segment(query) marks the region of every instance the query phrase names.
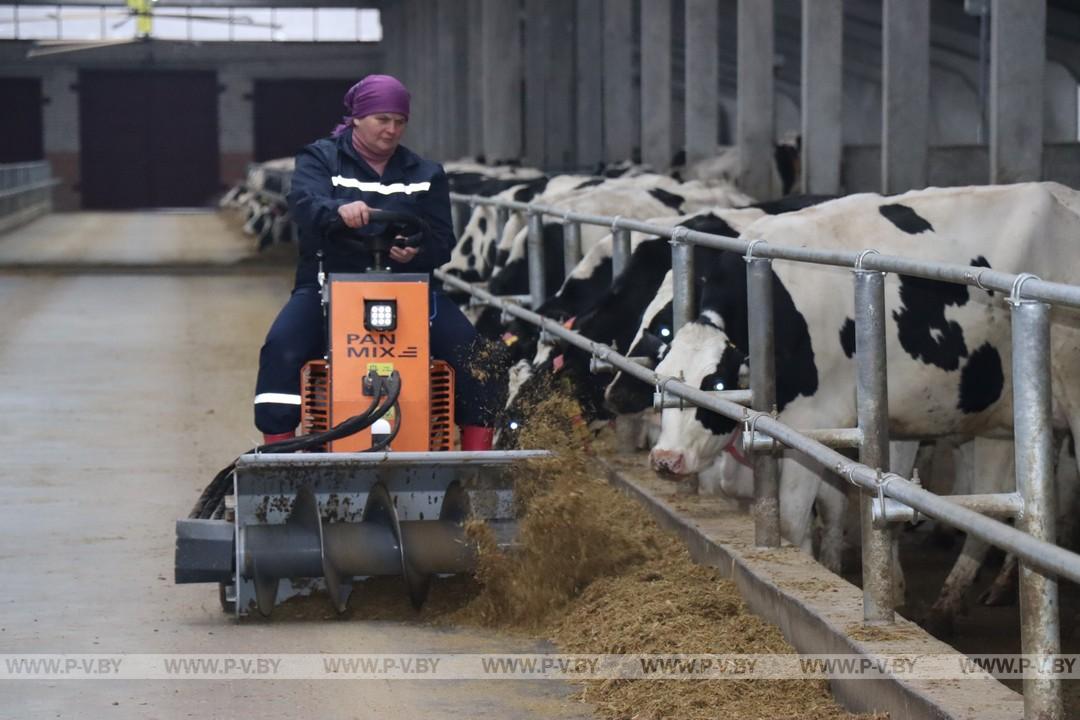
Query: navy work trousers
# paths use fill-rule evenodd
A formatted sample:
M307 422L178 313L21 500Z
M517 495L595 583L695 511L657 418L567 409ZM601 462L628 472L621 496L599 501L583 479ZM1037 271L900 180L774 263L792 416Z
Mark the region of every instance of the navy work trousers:
M293 431L300 421L300 370L307 361L323 357L326 352L326 333L318 287L301 286L295 289L272 325L261 349L255 401L255 425L262 433L275 434ZM454 368L456 394L455 415L458 424L491 427L501 392L491 379L480 381L471 370L471 359L481 341L474 328L455 303L438 290L431 292L430 346L433 357L446 361ZM487 378L498 377L497 372L482 373Z

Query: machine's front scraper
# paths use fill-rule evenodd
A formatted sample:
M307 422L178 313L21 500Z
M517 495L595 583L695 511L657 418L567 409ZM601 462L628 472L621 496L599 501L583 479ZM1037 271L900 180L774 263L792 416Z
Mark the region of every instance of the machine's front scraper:
M325 588L338 612L345 610L354 580L371 576L404 575L412 603L418 607L425 600L432 575L471 571L475 562L474 549L465 539L464 523L470 516L504 526L512 520L512 463L550 456L549 451L529 451L255 454L240 456L235 465L232 496L228 496L224 518L177 520L176 583L220 583L224 607L243 617L253 608L268 616L275 605L286 598Z

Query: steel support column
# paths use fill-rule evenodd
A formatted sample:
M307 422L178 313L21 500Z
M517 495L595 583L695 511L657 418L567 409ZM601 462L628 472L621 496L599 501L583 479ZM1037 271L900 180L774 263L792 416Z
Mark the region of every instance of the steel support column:
M880 272L858 270L854 271L857 378L857 406L858 426L864 435L859 457L861 463L888 472L889 462L888 400L885 330L884 275ZM890 623L894 622L892 550L895 539L892 528L876 529L873 524L872 503L880 501L874 494L862 491L860 495L860 509L862 548L864 621Z
M775 352L773 318L773 276L770 259L752 258L747 261L747 280L749 315L748 320L752 401L752 410L769 413L776 410ZM778 458L773 452L756 453L753 458L754 480L754 498L751 511L755 527L755 545L761 547L780 547L779 473Z
M929 0L883 0L883 31L881 181L882 193L892 194L925 187L927 183L927 167L929 128L929 87L930 19Z
M642 161L660 172L667 170L672 158L672 9L671 0L642 0L640 24L641 46L641 96L649 100L641 103L641 147Z
M990 94L989 113L990 183L1011 183L1042 180L1044 84L1046 57L1046 0L993 0L991 7Z
M451 204L451 212L452 224L455 238L460 238L463 233L470 216L471 207L464 203L456 202Z
M565 277L569 277L572 271L580 261L582 256L581 233L581 227L580 223L571 221L564 223L564 273Z
M613 244L612 267L612 283L614 284L618 278L625 270L629 262L631 251L631 231L624 229L613 229L613 235L612 240Z
M696 309L696 304L694 276L694 246L678 237L678 232L672 237L673 311L673 334L692 320Z
M485 0L482 9L483 113L484 151L488 161L492 163L518 159L522 151L522 89L521 85L522 61L518 3L505 0Z
M1014 408L1015 456L1017 488L1023 500L1024 509L1018 520L1018 528L1038 539L1053 543L1056 539L1055 515L1054 456L1051 410L1050 343L1050 306L1044 303L1016 301L1012 302L1013 363L1012 372ZM1057 578L1020 562L1021 649L1023 654L1043 657L1060 653L1059 602ZM1023 691L1026 719L1064 718L1060 681L1050 669L1043 669L1037 665L1023 679Z
M775 141L774 122L774 0L738 0L737 83L737 121L736 126L740 187L751 196L760 199L767 199L773 195L772 173Z
M720 84L719 65L719 3L715 0L685 0L685 70L684 75L685 97L685 130L686 162L690 163L714 156L717 150L719 127L719 88Z
M540 308L546 298L545 277L545 263L543 223L543 215L532 211L528 216L527 246L528 264L529 291L531 306L534 309Z
M496 245L500 242L503 236L505 228L509 220L510 209L501 206L496 208L496 225L495 230L496 234L495 241Z
M603 99L604 159L608 162L616 162L630 159L640 136L638 129L638 115L639 111L633 79L634 48L633 43L633 3L622 0L605 0L603 6Z
M843 83L842 72L843 0L802 0L802 82L801 86L802 108L802 146L801 179L803 192L818 194L839 194L842 146Z
M604 149L603 104L603 64L596 61L597 55L602 52L604 41L602 0L577 0L575 49L576 57L575 87L576 107L576 149L577 165L584 167L591 167L602 162Z

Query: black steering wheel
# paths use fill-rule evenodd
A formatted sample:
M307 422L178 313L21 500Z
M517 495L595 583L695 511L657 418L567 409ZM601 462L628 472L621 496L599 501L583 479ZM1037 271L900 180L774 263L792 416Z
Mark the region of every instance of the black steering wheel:
M340 217L336 217L329 230L330 235L335 236L335 240L353 246L357 250L369 252L373 255L373 265L368 271L389 271L388 254L391 246L408 247L416 247L421 245L424 235L431 232L430 227L426 221L419 217L410 213L382 210L371 208L369 212L369 225L377 223L385 224L385 229L380 233L363 232L368 226L360 228L349 228Z

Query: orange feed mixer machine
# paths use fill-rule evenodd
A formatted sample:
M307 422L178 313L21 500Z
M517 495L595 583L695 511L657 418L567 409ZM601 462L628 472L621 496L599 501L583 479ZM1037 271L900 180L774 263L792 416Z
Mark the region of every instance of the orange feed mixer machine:
M372 210L371 223L384 223L384 233L359 239L339 226L335 242L362 242L375 261L367 273L321 275L329 347L325 358L305 364L301 376L301 435L294 440L262 446L240 456L213 478L189 515L176 523L175 579L177 583L218 583L223 608L241 617L255 610L268 616L277 602L324 589L339 612L345 611L352 588L368 577L402 575L414 606L422 605L433 576L471 571L475 563L475 549L464 537L464 522L472 516L492 523L499 538L512 532L513 483L510 470L514 462L550 455L544 450L465 452L453 450L454 375L450 366L429 356L429 275L389 273L385 260L391 243L415 243L427 227L414 216Z

